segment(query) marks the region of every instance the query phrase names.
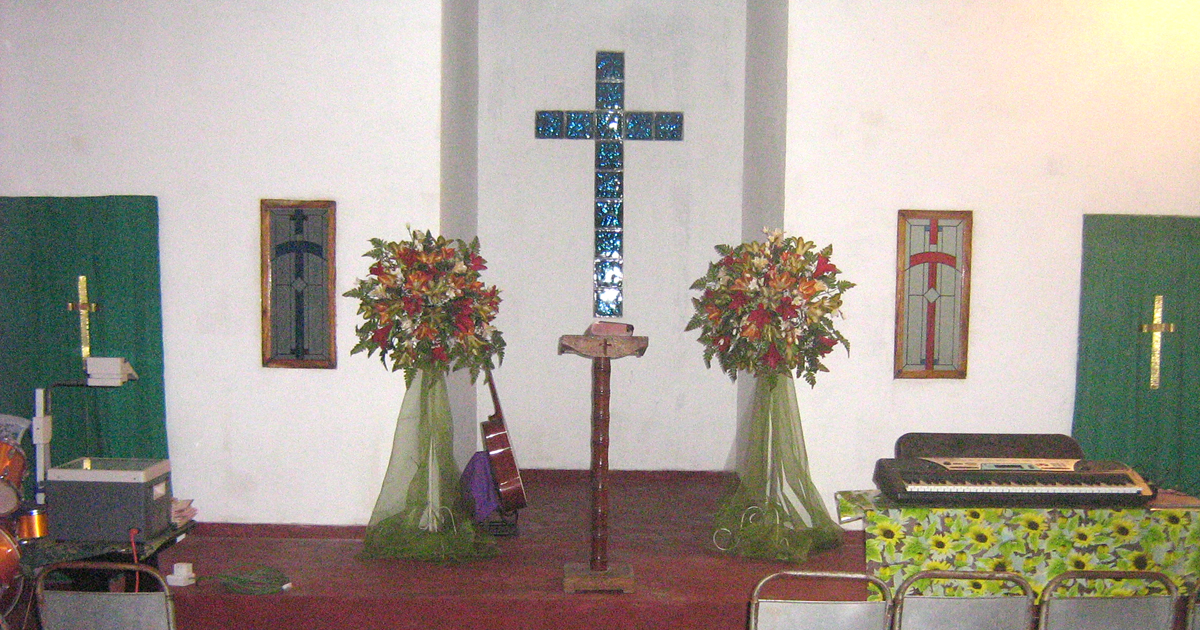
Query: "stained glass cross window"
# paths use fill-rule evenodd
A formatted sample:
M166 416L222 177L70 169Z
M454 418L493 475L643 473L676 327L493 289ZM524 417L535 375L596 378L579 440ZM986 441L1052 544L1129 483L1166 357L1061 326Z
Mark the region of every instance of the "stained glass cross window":
M624 193L624 140L670 140L679 141L683 139L683 112L669 112L625 111L625 61L623 52L599 51L596 55L595 110L540 110L536 112L535 133L537 138L593 140L595 149L594 214L593 304L595 317L621 317L623 313Z

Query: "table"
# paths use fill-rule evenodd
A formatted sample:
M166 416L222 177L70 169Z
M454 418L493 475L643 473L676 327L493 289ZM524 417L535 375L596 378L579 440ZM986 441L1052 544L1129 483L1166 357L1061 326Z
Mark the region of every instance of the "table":
M40 567L59 562L79 560L107 560L123 562L133 562L134 550L129 542L61 541L45 537L22 541L19 546L21 569L26 576L34 576ZM172 525L161 533L137 545L137 558L140 563L157 567L157 554L173 545L198 525L195 520L180 526Z
M939 508L898 506L875 490L856 490L835 493L841 523L863 520L866 571L880 578L894 590L910 575L922 570L1011 571L1024 576L1038 594L1050 579L1064 571L1103 569L1159 571L1169 576L1182 589L1200 576L1200 501L1164 490L1154 502L1143 508ZM1111 594L1120 586L1110 583L1096 587L1095 594Z

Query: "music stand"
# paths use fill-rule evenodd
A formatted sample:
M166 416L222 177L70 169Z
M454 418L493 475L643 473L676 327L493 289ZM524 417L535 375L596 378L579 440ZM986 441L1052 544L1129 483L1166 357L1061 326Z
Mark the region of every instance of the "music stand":
M612 360L632 355L641 357L648 346L648 337L636 337L629 334L586 334L560 336L558 354L573 353L592 360L592 398L591 487L592 491L591 552L589 564L570 563L565 566L564 592L601 591L633 592L633 569L627 565L609 565L607 557L608 484L604 481L608 468L610 380Z

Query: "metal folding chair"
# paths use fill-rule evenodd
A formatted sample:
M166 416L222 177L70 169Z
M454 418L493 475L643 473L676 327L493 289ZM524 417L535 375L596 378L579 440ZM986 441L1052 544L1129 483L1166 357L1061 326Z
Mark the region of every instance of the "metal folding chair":
M36 577L35 594L43 630L174 630L175 626L173 605L168 587L162 575L154 568L146 565L123 563L76 561L52 564L42 568ZM99 576L99 583L106 586L115 583L121 575L127 583L134 578L140 583L135 593L122 588L108 588L104 590L61 590L65 586L78 586L62 579L70 575L85 574Z
M1188 630L1200 630L1200 611L1197 610L1198 602L1198 591L1200 591L1200 582L1192 583L1191 591L1189 595L1186 610L1186 623L1185 628Z
M857 573L791 570L778 572L761 579L751 594L749 630L885 630L890 626L891 591L883 581L873 576ZM873 586L881 595L881 601L836 600L800 598L763 598L764 589L769 582L802 580L810 587L820 585L827 586L836 581L847 583L858 581L866 590Z
M1065 572L1048 581L1041 597L1040 630L1171 630L1174 626L1178 589L1171 579L1162 573L1149 571L1125 571L1094 570ZM1123 582L1140 582L1163 594L1094 596L1065 593L1071 584L1098 580L1115 580Z
M905 580L897 591L893 629L898 630L912 629L921 630L1029 630L1033 629L1035 597L1032 588L1024 578L1013 573L930 570L917 573ZM934 595L927 592L935 582L955 582L958 589L981 590L987 583L998 583L1008 592L993 594L966 593L959 595ZM920 592L924 585L926 593Z

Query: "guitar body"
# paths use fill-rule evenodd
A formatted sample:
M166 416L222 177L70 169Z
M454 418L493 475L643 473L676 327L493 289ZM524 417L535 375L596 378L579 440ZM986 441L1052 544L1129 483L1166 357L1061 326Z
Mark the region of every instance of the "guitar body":
M497 488L501 508L502 512L513 512L527 506L527 500L520 474L505 424L494 382L490 370L486 370L486 376L496 412L480 425L484 444Z
M498 414L481 423L483 439L496 484L502 511L509 512L526 507L527 501L523 485L503 419Z

